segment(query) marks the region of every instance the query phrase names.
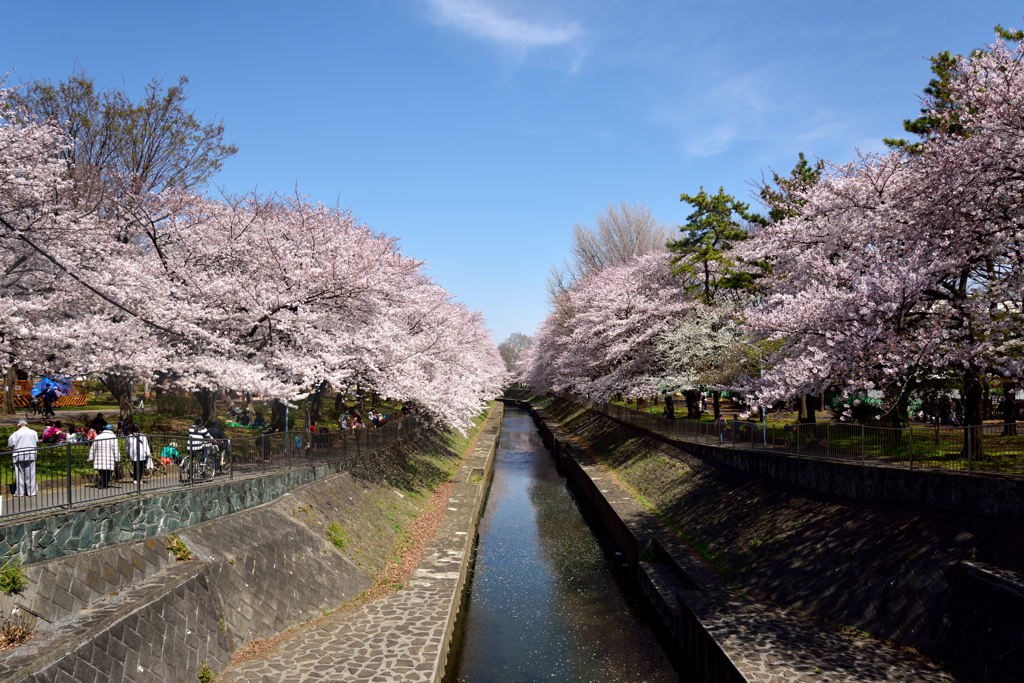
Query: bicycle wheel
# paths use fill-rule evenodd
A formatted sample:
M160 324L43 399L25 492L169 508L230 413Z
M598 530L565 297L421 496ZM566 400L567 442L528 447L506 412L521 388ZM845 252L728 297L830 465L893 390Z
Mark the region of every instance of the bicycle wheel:
M213 464L209 459L205 458L196 465L196 474L197 478L208 481L213 479L215 472Z
M191 456L186 456L180 461L179 479L182 484L190 482L190 472L192 459Z

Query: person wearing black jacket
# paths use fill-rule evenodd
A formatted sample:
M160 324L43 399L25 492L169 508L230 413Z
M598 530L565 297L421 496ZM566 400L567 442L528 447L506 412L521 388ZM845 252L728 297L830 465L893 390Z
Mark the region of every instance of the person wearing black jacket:
M213 440L214 446L219 452L219 457L215 455L214 465L219 473L224 468L224 458L226 450L225 437L222 430L218 427L216 423L211 421L207 427L207 432Z
M96 417L91 421L90 426L98 435L106 428L107 422L102 413L98 413Z

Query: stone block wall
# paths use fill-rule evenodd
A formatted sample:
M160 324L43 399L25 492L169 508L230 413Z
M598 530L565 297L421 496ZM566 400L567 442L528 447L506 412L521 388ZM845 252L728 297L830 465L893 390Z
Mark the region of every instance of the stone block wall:
M352 599L372 584L372 574L359 568L327 539L325 524L315 531L295 518L292 509L298 507L309 515L307 500L317 494L304 489L312 487L337 504L354 490L362 492L346 473L301 488L274 504L203 524L178 535L201 560L208 563L210 581L224 604L223 619L226 629L239 645L258 639L269 638Z
M0 607L5 615L11 615L18 609L46 622L53 623L76 613L105 596L146 580L175 562L163 539L149 539L142 542L103 549L62 559L45 561L28 565L25 569L27 584L24 590L14 595L0 595Z
M64 620L53 628L37 632L33 639L4 658L0 664L0 681L7 683L37 682L60 683L71 681L86 683L138 683L154 681L194 681L204 663L212 670L222 668L231 659L231 642L219 623L220 603L209 582L206 565L192 562L173 565L139 585L120 593L116 597L86 608L72 620Z
M47 512L38 518L0 523L0 557L17 556L23 565L133 541L138 541L172 533L184 528L267 503L296 488L351 467L352 462L340 461L248 479L228 480L208 486L174 489L141 497L109 501L67 512Z

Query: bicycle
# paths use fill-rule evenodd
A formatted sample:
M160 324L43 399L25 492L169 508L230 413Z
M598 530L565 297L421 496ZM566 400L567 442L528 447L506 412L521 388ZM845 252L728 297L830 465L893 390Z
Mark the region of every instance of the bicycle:
M42 415L42 408L40 400L36 397L31 397L26 408L26 420L31 420Z
M203 446L201 453L197 452L190 453L183 458L180 464L179 480L183 484L191 483L196 479L204 481L212 480L215 475L215 468L214 463L211 457L210 447Z
M163 476L170 472L170 467L162 462L161 458L153 456L152 458L153 468L149 469L148 467L144 468L143 478L148 478L154 475Z

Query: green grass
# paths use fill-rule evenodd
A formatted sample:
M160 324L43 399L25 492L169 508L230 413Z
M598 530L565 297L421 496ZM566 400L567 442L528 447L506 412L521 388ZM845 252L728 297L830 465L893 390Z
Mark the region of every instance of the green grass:
M10 595L19 592L24 589L27 583L27 577L25 571L21 568L20 561L16 558L11 558L0 569L0 588L5 594Z
M327 533L328 538L336 549L343 550L348 542L347 533L335 520L328 528Z

